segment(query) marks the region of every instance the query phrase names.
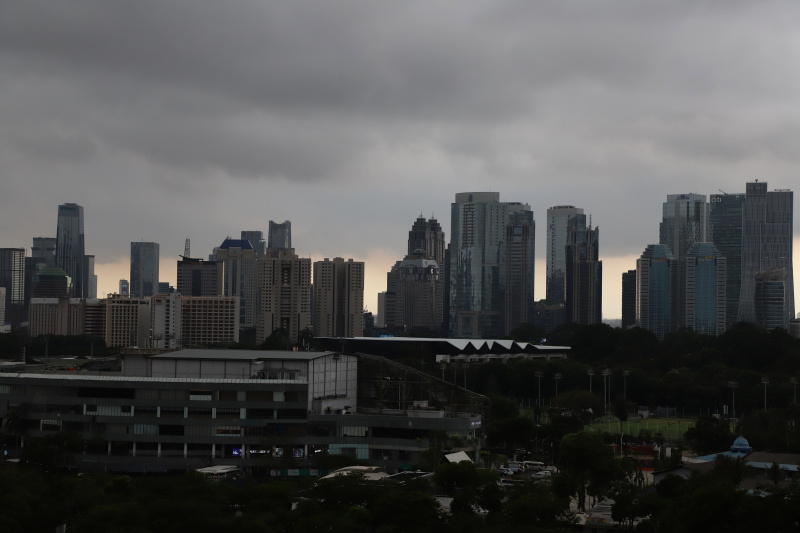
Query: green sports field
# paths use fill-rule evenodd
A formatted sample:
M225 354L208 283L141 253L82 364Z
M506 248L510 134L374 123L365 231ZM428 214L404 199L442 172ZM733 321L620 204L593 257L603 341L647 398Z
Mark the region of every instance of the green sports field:
M598 421L594 421L586 427L587 430L605 431L613 433L620 433L620 428L625 435L638 435L642 430L646 430L653 434L660 433L666 438L672 440L682 440L685 432L694 425L694 420L690 419L662 418L653 418L644 420L636 418L621 423L617 418L610 416L608 418Z

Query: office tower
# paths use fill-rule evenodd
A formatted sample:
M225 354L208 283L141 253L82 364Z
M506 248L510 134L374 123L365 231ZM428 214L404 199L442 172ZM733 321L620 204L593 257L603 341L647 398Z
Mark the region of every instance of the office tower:
M174 293L161 293L150 298L151 304L151 310L152 348L157 349L175 349L181 347L182 298L180 294Z
M73 282L73 296L81 298L85 297L85 291L83 286L85 245L84 238L84 214L82 206L73 203L59 204L58 211L56 246L56 265L64 270Z
M565 284L566 288L565 309L565 317L568 322L585 325L597 323L602 323L602 263L599 259L599 228L586 227L585 215L579 215L569 220L568 243L565 249Z
M630 270L622 274L622 310L621 327L624 329L636 326L636 270Z
M403 260L396 263L391 272L393 295L392 299L384 297L382 316L389 316L390 322L387 326L408 331L441 331L443 318L443 301L444 285L438 264L426 255L407 255ZM392 309L385 308L389 303L393 305ZM379 293L379 309L381 307Z
M314 335L324 337L363 337L364 263L337 257L332 260L327 258L313 263L314 305L312 312L312 319Z
M765 304L766 290L770 293L769 298L774 300L774 292L779 285L774 279L780 273L783 277L782 285L784 292L783 301L783 328L788 330L790 321L794 316L794 299L792 253L793 225L793 192L788 190L767 191L767 182L747 182L746 187L746 198L743 206L742 233L741 283L738 320L757 324L763 327L774 327L775 321L771 319L767 322L767 314L757 314L756 303L756 293L757 279L761 273L762 294L762 310Z
M33 276L31 282L31 298L69 298L74 296L74 283L64 270L58 267L49 267L38 270Z
M157 293L159 277L159 244L152 242L131 242L130 253L130 291L132 296L138 298L151 296Z
M785 311L786 305L786 276L783 268L775 268L775 269L760 271L756 274L754 300L755 322L766 329L784 328L786 323Z
M212 261L183 257L177 264L177 292L185 296L223 296L224 262Z
M296 343L300 332L311 326L311 258L301 258L287 250L276 252L274 257L268 256L258 262L259 315L256 326L256 339L258 343L262 342L276 330L283 330L286 334L289 343Z
M32 338L44 335L82 335L86 333L85 325L87 301L79 298L32 298L29 307L29 330Z
M129 281L125 279L121 279L120 281L119 279L119 294L127 296L130 295L130 286Z
M547 210L546 277L546 299L550 304L565 303L565 248L567 244L569 229L569 222L577 215L583 215L584 209L569 205L553 206Z
M5 302L6 320L15 328L25 321L25 248L0 248L0 286L6 288Z
M504 239L500 246L499 297L502 304L502 333L508 335L522 324L531 321L535 301L534 294L535 228L534 215L527 204L513 202L508 204L508 212Z
M294 249L292 248L291 229L291 223L288 219L282 223L276 223L270 219L269 223L268 244L268 249L289 251L290 253L294 253Z
M150 297L139 298L117 295L113 295L101 301L105 307L105 325L104 338L107 347L127 347L150 348L152 343L151 334L151 316Z
M5 330L6 306L6 287L0 286L0 333L4 333L8 331Z
M226 238L217 250L216 260L223 263L223 295L228 296L238 296L240 307L240 327L249 329L256 326L256 304L258 292L255 251L249 241Z
M668 246L663 244L649 244L637 262L636 281L636 319L637 325L654 333L659 339L663 339L666 334L673 330L674 303L673 292L676 281L677 264Z
M409 231L407 255L418 255L432 258L441 267L444 261L445 245L445 236L438 221L434 218L427 220L420 215L413 224L411 230ZM419 250L425 251L421 254Z
M721 335L726 329L726 315L727 311L726 300L727 259L722 255L713 243L695 243L690 250L684 263L686 270L685 274L686 284L685 307L686 326L692 328L695 332L708 335Z
M721 255L726 258L726 329L731 327L738 319L738 311L740 295L741 277L742 231L742 219L743 207L746 195L742 193L732 194L723 193L710 195L709 230L709 236Z
M50 267L55 266L56 262L56 238L48 237L34 237L31 252L31 257L40 260L36 262L44 263Z
M253 231L241 231L241 239L249 241L255 251L257 259L261 259L266 254L267 244L261 231L251 230Z
M240 309L239 298L235 296L185 296L181 295L181 335L179 344L183 347L205 346L240 342Z
M95 273L95 255L84 255L84 278L83 283L85 295L84 298L93 299L97 297L97 276Z
M375 327L382 328L386 327L386 320L385 320L387 311L386 306L387 306L386 302L387 294L386 290L378 293L378 312L375 319Z
M504 315L505 304L502 300L501 288L507 294L516 289L509 278L506 282L510 284L502 288L501 279L507 259L505 254L501 255L508 225L511 221L509 212L530 211L530 207L523 204L511 204L499 201L499 193L489 192L456 193L455 201L451 206L451 238L446 259L449 263L449 317L450 338L490 338L502 335L506 321ZM533 264L519 265L522 272L533 268ZM518 261L526 261L527 257L517 256Z
M690 249L695 242L707 242L708 216L708 206L705 195L693 194L673 194L667 196L667 201L663 204L662 213L663 217L659 227L659 243L668 246L675 261L682 265L677 268L676 284L674 288L673 303L675 313L671 326L673 330L686 326L684 297L686 293L685 268L682 264L685 260Z
M170 285L169 282L158 282L158 289L157 294L171 294L177 292L175 287Z
M84 334L96 338L103 339L105 330L105 306L102 300L95 299L82 300L85 302L84 321Z

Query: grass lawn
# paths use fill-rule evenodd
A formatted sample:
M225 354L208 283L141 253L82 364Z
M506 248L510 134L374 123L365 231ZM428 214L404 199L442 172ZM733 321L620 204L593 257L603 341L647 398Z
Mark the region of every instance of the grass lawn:
M643 420L636 418L622 422L622 431L627 435L638 435L641 430L648 430L653 434L660 433L668 439L678 439L682 440L683 436L687 429L693 426L695 421L692 419L658 418L654 418ZM600 421L594 421L586 427L587 430L602 431L606 431L619 434L620 430L620 423L617 418L609 415L608 419Z

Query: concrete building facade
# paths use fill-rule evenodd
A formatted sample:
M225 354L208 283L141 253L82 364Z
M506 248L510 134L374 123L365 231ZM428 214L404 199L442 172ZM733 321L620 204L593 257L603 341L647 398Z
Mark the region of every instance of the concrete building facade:
M327 258L313 263L313 277L314 303L312 323L315 336L358 337L363 335L364 325L363 321L364 303L364 263L337 257L332 260Z
M258 262L259 313L256 330L256 341L261 343L276 330L284 329L289 343L296 343L300 332L312 325L311 308L311 275L312 267L310 258L301 258L288 250L282 250L271 256L269 255Z

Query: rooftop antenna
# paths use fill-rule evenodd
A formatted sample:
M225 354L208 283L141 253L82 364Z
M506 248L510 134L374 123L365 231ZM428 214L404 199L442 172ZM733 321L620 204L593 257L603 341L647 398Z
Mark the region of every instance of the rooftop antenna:
M185 240L184 255L185 258L191 257L190 254L190 238L186 238Z
M720 189L718 189L719 191L720 192L726 195L727 195L729 194L724 191Z

